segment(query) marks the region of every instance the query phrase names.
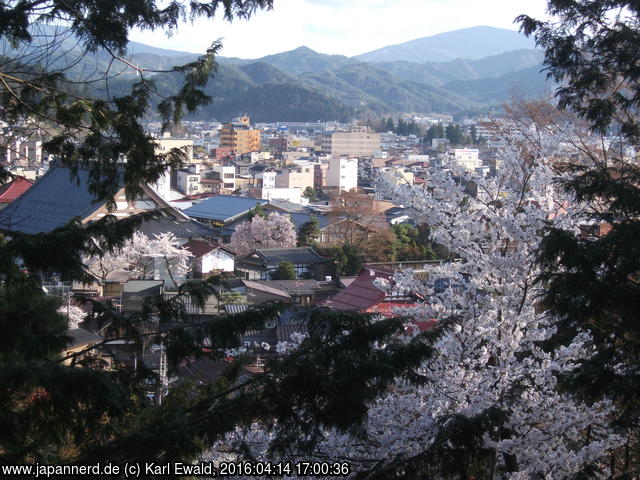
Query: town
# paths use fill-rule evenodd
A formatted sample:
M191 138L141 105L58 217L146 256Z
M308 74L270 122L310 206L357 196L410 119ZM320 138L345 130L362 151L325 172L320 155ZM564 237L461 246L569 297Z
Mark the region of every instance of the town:
M71 6L60 0L29 3L0 0L0 329L0 476L23 478L90 475L119 478L230 477L405 479L518 479L637 478L640 474L638 336L640 249L640 121L637 114L640 76L630 55L640 46L637 9L623 2L546 0L544 9L509 17L520 30L456 23L445 16L433 35L408 41L394 30L424 28L392 4L367 7L303 0L308 23L292 28L296 8L268 0L218 0L184 3L119 0ZM369 36L363 25L384 20L388 44L372 35L358 49L343 41L350 55L320 53L305 46L279 53L266 44L281 39L312 42L327 11L336 21L331 40ZM228 19L242 33L253 17L291 9L263 39L260 21L233 46L248 49L247 58L221 52L222 40L201 44L202 25ZM189 33L189 46L152 36L161 31L170 39L180 27ZM465 0L457 16L487 14ZM343 17L357 14L350 31L336 28ZM420 14L435 18L442 9L433 3ZM391 26L400 11L404 27Z

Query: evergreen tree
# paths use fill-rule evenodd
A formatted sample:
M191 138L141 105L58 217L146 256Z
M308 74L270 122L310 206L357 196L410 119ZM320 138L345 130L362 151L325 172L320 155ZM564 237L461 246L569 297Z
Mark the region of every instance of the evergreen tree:
M295 269L293 264L289 261L279 262L277 269L271 273L271 278L274 280L294 280L297 278Z
M518 19L525 34L534 36L545 52L547 74L562 86L556 91L559 106L572 111L587 122L594 132L614 137L611 147L603 152L592 146L585 164L567 166L573 174L563 182L566 189L587 205L587 221L596 228L580 234L566 229L551 228L541 247L540 260L543 270L540 279L546 286L545 302L564 322L555 339L559 343L575 330L590 329L598 354L582 363L567 379L568 385L591 400L613 395L618 406L620 431L627 437L627 444L611 467L633 479L640 471L640 444L637 427L640 422L640 332L637 314L640 308L640 286L637 281L640 269L640 168L624 150L640 141L640 125L637 113L640 106L640 76L634 54L640 46L640 12L633 2L600 0L567 2L548 0L548 10L558 18L558 23L545 22L522 15Z
M303 246L316 247L318 244L320 236L320 231L319 222L317 218L312 215L310 219L306 223L302 224L298 232L297 241L297 246L301 247Z

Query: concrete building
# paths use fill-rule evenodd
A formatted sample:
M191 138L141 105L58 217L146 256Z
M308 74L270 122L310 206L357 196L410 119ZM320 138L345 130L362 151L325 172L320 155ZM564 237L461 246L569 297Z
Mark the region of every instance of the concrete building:
M230 165L212 166L212 171L215 177L219 178L223 182L220 190L231 192L236 189L236 170L235 166Z
M185 163L193 163L193 140L186 138L179 138L163 137L155 140L158 145L156 151L159 153L168 153L172 148L186 149L188 156Z
M326 186L330 188L335 188L344 191L349 191L357 187L358 177L358 160L354 158L342 157L334 157L329 160L329 167L326 174Z
M323 137L321 145L322 152L329 153L334 157L339 157L343 155L354 157L373 157L375 153L381 149L381 135L377 133L373 133L369 131L368 127L352 127L350 132L336 132Z
M201 177L199 165L195 164L191 164L188 169L177 171L177 187L179 191L187 195L193 195L201 192Z
M476 168L482 167L482 162L479 158L479 149L471 149L465 148L463 149L454 149L454 157L457 164L462 167L470 171L475 172Z
M242 154L260 151L261 147L260 134L260 130L251 128L249 118L245 116L240 118L233 122L224 123L220 131L220 148L231 148L237 154Z
M308 187L314 188L314 164L307 162L301 162L293 166L287 167L279 171L275 179L275 188L299 188L303 191Z
M271 189L276 188L276 180L277 172L273 171L264 171L258 173L254 175L255 180L254 185L258 188L267 189Z

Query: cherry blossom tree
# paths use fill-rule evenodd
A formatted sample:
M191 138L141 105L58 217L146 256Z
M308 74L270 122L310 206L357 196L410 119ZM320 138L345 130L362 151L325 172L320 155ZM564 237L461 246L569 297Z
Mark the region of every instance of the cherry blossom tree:
M371 403L363 426L350 432L327 429L309 452L292 448L284 454L290 460L347 461L366 478L385 478L390 475L408 478L465 478L556 479L603 473L607 466L607 455L622 443L609 424L615 407L606 399L592 403L583 402L562 389L562 379L595 353L589 331L579 330L560 344L548 342L556 330L556 317L537 302L542 288L536 281L539 271L534 259L546 226L577 230L583 214L580 204L566 192L556 188L556 180L566 175L555 170L552 159L563 138L541 130L523 142L523 136L506 137L496 177L474 178L454 164L433 172L423 186L381 184L379 190L411 211L415 221L431 226L432 240L448 249L458 260L438 265L417 276L412 270L396 273L393 284L380 280L379 287L419 293L426 301L402 312L414 328L407 329L406 341L430 346L432 353L411 378L398 379L391 389ZM225 449L212 449L210 458L230 457L228 446L237 447L233 459L247 454L260 459L282 459L282 450L274 455L272 446L277 425L264 421L237 430L223 442ZM469 181L478 184L478 194L472 197L464 190ZM433 329L420 333L420 326L434 319L438 321Z
M269 248L284 248L295 247L297 239L295 227L287 215L273 213L265 218L259 216L255 216L249 221L245 221L237 225L234 233L231 238L231 248L242 254L246 254L256 249Z
M178 279L183 279L189 270L191 253L185 249L179 248L176 244L176 237L170 233L156 234L153 239L142 233L136 232L124 245L121 249L85 258L84 264L87 271L99 280L101 284L105 284L113 273L119 273L130 279L144 279L153 278L156 270L160 268L176 283Z
M87 314L83 309L75 305L68 304L70 305L64 305L59 308L57 312L67 317L68 323L68 329L71 330L79 328L79 324L83 322L86 318Z

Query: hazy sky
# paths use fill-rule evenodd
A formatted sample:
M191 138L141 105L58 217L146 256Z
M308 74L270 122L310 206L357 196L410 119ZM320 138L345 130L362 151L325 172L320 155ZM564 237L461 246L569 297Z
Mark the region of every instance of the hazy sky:
M536 17L544 17L546 1L542 0L274 0L274 10L257 12L250 20L229 23L221 20L182 25L177 34L169 39L160 32L134 32L130 39L159 47L201 53L217 38L222 38L224 47L221 55L247 58L255 58L296 48L304 45L322 53L339 54L352 56L382 47L465 27L484 25L518 30L512 19L523 13Z

